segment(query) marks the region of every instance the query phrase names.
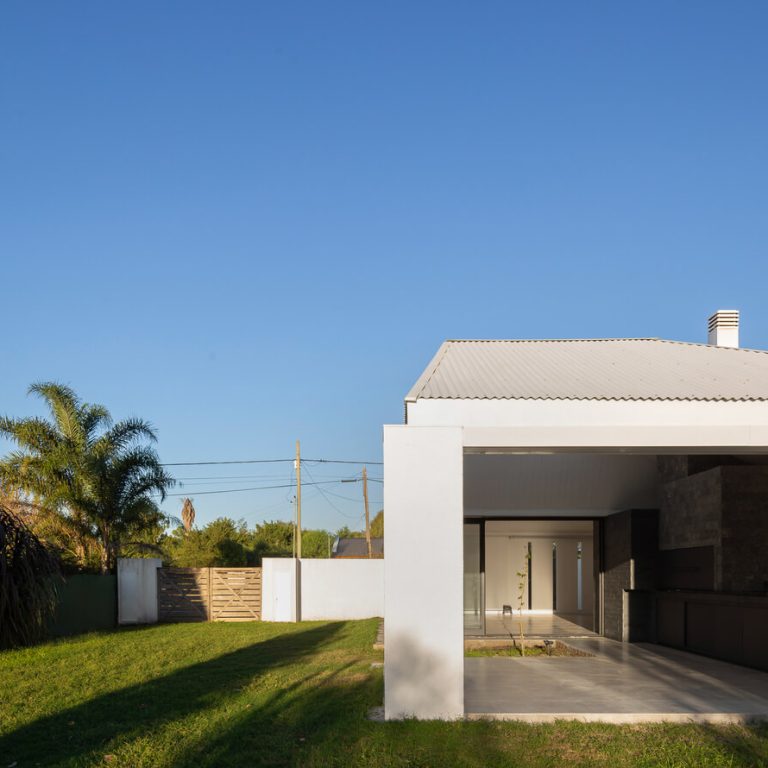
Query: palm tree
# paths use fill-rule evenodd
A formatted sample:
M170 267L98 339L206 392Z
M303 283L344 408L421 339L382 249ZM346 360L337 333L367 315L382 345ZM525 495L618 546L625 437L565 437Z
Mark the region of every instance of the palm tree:
M181 516L182 521L185 531L187 532L191 531L193 527L196 514L191 498L184 498Z
M0 462L0 485L5 489L17 489L28 495L41 508L41 514L57 519L62 534L68 539L77 558L84 563L89 546L98 549L101 569L105 573L113 569L122 545L133 536L170 521L159 509L153 495L164 501L166 491L176 483L164 470L154 449L146 443L156 442L155 433L147 422L139 419L128 419L114 424L105 406L83 403L68 386L50 382L33 384L28 391L44 399L52 420L37 418L14 419L0 416L0 432L14 440L19 447Z

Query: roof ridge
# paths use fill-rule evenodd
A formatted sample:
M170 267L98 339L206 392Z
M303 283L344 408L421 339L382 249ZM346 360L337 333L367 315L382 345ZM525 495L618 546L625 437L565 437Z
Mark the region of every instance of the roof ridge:
M443 344L486 343L490 344L499 343L530 344L545 343L574 343L583 342L590 343L623 342L654 342L732 351L733 352L750 352L764 354L768 354L768 350L744 347L731 347L719 346L703 342L696 342L666 339L658 337L606 337L602 338L554 338L532 339L447 339Z
M744 347L731 347L714 345L703 342L695 342L664 339L655 339L661 343L688 346L703 347L729 351L734 352L746 352L764 354L768 354L768 350L759 349Z

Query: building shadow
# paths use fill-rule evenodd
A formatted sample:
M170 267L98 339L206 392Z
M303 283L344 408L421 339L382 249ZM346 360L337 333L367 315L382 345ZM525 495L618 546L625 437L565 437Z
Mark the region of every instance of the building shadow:
M65 761L67 766L103 762L104 746L115 739L138 737L167 723L178 721L210 708L218 695L225 693L236 693L267 673L296 663L315 654L334 640L344 626L344 622L335 622L267 639L206 661L175 670L170 674L108 693L40 718L0 737L0 762L24 765L50 765Z

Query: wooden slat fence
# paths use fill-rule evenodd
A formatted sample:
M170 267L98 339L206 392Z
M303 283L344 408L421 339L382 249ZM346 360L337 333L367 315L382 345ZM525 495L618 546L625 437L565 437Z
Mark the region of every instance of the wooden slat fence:
M160 622L218 621L252 621L261 619L261 568L162 568L158 569L158 618Z
M261 607L262 579L261 568L211 568L210 615L211 620L218 621L252 621L261 619Z

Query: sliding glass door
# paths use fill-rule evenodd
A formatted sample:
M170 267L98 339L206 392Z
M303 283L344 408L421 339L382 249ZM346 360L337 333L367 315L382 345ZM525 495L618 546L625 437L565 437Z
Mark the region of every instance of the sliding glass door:
M484 635L484 580L483 568L484 526L482 522L469 522L464 524L464 633L471 635Z

